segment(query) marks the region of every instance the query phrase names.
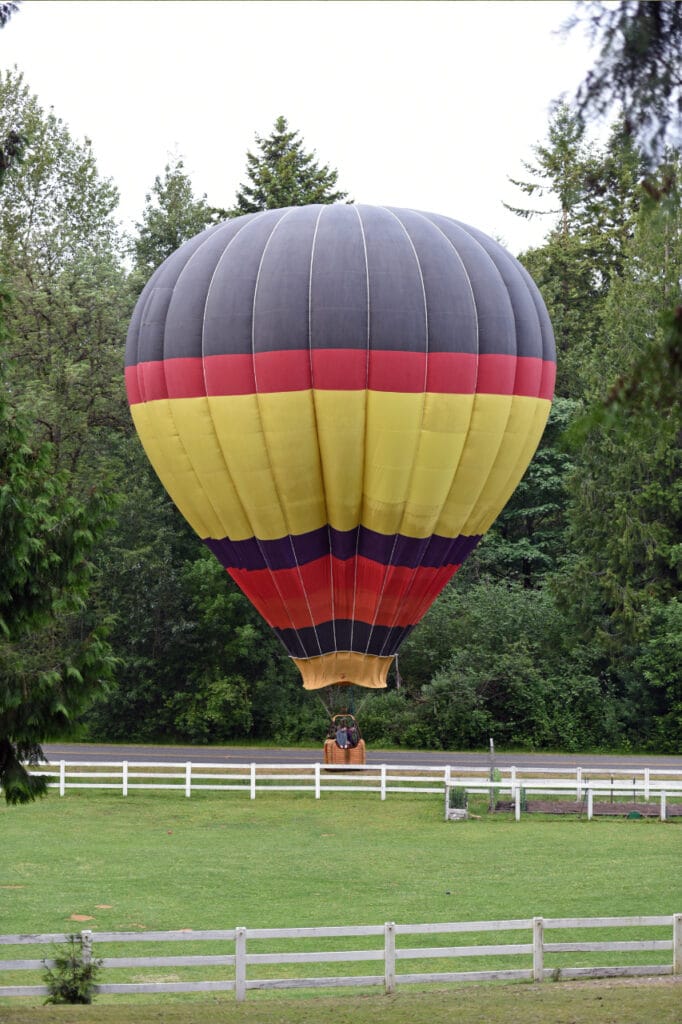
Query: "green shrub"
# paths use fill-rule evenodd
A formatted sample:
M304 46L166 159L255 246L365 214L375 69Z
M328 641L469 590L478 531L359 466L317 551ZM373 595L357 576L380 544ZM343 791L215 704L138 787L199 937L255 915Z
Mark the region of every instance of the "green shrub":
M82 935L72 934L68 936L65 944L56 948L52 966L48 966L47 960L42 962L46 966L45 982L50 992L46 1004L88 1004L92 1002L97 977L104 961L90 957L90 948L86 947Z
M468 805L468 798L466 789L462 787L451 787L449 790L449 807L459 809L467 809Z

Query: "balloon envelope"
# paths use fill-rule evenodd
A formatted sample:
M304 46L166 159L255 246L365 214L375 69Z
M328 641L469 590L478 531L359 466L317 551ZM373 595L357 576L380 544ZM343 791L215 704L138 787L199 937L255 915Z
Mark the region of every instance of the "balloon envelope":
M129 328L125 379L133 418L148 457L178 508L282 640L310 689L341 682L383 687L394 654L507 502L533 455L549 413L555 375L554 339L545 306L527 271L493 239L448 217L410 210L359 205L319 205L267 211L229 220L189 240L159 267L141 294Z

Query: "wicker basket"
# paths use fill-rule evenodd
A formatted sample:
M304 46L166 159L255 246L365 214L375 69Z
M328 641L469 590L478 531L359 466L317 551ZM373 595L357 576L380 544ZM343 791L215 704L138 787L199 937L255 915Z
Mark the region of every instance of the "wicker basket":
M334 739L329 738L324 742L323 759L325 765L364 765L366 762L366 755L365 742L361 738L355 747L350 747L343 749L338 746Z

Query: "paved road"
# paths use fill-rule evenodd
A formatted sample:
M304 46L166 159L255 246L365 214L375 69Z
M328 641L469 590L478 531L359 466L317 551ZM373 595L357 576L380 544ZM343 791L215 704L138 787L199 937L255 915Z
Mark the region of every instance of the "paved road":
M250 763L307 764L322 760L322 748L284 749L252 747L217 747L50 743L43 746L46 756L53 762L63 759L69 761L127 761L215 763ZM626 756L612 755L495 753L495 766L574 768L578 766L587 768L618 769L652 767L682 770L682 756ZM367 764L380 764L438 766L491 766L489 753L386 751L367 749Z

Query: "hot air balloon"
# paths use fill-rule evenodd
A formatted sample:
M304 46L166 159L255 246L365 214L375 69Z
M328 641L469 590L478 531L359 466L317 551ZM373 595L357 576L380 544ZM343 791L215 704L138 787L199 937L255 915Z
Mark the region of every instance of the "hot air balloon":
M128 332L125 382L134 423L150 461L180 511L276 633L311 691L341 683L381 689L397 650L509 500L537 447L549 412L555 377L555 348L550 322L539 292L525 269L495 241L473 228L443 215L357 204L292 207L243 216L214 226L184 244L158 268L139 297Z

